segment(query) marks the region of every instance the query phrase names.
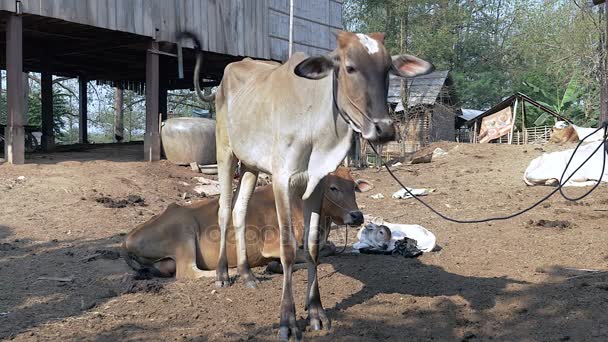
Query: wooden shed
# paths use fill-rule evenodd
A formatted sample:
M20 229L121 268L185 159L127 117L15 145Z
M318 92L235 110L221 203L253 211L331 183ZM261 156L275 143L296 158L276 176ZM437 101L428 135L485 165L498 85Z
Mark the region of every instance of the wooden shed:
M572 123L570 119L562 116L556 112L523 93L515 93L496 105L466 122L469 132L470 142L474 143L485 142L489 142L515 144L543 144L549 141L552 126L540 126L526 127L526 108L531 106L551 116L555 119ZM507 124L502 130L497 128L491 129L487 129L488 123L484 124L487 120L500 115L504 115L507 119L503 121ZM490 122L489 125L498 126L496 123ZM520 124L516 125L519 120Z
M177 42L177 32L188 30L200 35L205 56L202 72L205 86L217 85L227 64L245 57L282 61L288 57L290 0L0 0L0 68L7 70L7 108L8 120L5 132L5 157L9 163L24 163L24 123L21 72L41 72L43 149L50 150L54 144L52 124L52 75L78 77L80 81L80 143L87 143L87 83L94 80L117 87L146 93L146 131L144 140L145 160L159 160L160 154L159 119L167 117L167 91L173 89L191 89L195 57L191 41ZM334 48L335 40L331 30L342 27L342 0L294 0L293 17L293 50L316 54L325 53ZM182 66L183 75L179 75L178 64ZM177 48L178 43L183 44L183 51Z
M417 151L432 142L443 140L454 141L456 136L456 119L462 113L456 95L453 82L448 71L436 71L430 74L406 80L400 77L391 75L389 87L388 99L399 127L401 142L393 143L383 149L388 152L395 154L399 152L402 156Z

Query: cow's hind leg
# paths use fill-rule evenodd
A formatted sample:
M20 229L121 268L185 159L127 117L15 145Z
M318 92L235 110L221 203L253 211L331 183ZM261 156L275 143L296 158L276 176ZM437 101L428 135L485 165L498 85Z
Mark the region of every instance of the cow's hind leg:
M216 287L228 287L230 284L226 247L226 238L228 226L230 222L232 199L232 182L237 160L229 146L227 141L221 141L219 134L217 140L217 147L218 177L220 185L220 195L219 202L218 221L220 229L220 242L218 262L216 270Z
M289 178L277 177L273 176L273 190L275 198L276 207L280 230L280 257L283 270L283 286L280 313L280 321L278 337L280 341L288 341L291 335L298 341L302 340L302 335L296 324L295 307L293 298L292 283L292 270L296 255L296 241L292 224L289 191Z
M248 204L257 182L258 173L248 170L244 166L242 169L240 182L232 215L233 224L235 231L237 254L237 269L239 274L244 281L247 287L256 288L258 281L251 271L248 261L246 249L247 249L246 234L246 219Z
M329 330L331 325L321 302L318 280L317 266L319 261L319 250L320 232L319 228L320 220L320 213L323 195L323 190L324 186L321 182L310 197L304 201L305 238L304 243L304 247L308 257L308 288L306 302L306 306L308 313L308 323L313 330L319 330L323 328Z

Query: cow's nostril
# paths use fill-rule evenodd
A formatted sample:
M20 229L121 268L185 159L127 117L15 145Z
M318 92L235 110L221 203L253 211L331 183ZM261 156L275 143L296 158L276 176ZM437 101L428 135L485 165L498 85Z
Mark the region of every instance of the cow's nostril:
M381 136L383 131L381 127L378 123L375 123L375 125L376 133L380 136Z

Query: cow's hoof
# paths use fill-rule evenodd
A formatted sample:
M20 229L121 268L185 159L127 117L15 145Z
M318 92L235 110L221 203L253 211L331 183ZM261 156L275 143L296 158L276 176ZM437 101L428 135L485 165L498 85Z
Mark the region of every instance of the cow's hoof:
M281 326L279 327L278 338L279 341L289 341L290 337L294 337L295 341L302 341L302 334L298 328L295 325L291 327L289 326Z
M221 271L219 267L216 271L215 284L216 287L221 288L226 288L230 286L231 282L227 268L226 269L222 271Z
M259 284L259 280L255 277L251 270L247 267L248 268L243 268L239 269L239 274L241 278L245 284L246 287L251 288L257 288L257 284Z
M247 288L256 289L257 289L259 282L260 281L256 279L252 280L251 279L249 280L245 280L245 285Z
M215 282L215 286L219 288L226 288L230 287L231 283L229 280L216 280Z
M249 272L249 274L248 274L243 277L243 281L244 281L246 287L255 289L258 285L260 282L253 274Z
M219 288L226 288L232 285L229 277L227 273L225 274L220 274L216 275L216 277L215 286Z
M324 329L328 332L331 328L331 322L327 316L325 311L321 305L310 305L308 308L308 317L307 322L310 328L316 331Z

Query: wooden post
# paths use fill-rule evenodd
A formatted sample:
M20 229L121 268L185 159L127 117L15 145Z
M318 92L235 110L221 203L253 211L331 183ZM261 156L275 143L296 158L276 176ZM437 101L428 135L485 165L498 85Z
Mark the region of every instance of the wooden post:
M24 126L25 122L24 109L23 86L23 36L22 17L15 15L9 15L6 30L6 58L7 80L7 126L5 130L5 157L8 163L15 164L23 164L25 161L25 135Z
M55 146L53 110L52 74L51 60L47 57L43 57L43 63L41 77L41 99L42 135L41 140L42 150L47 152L53 150Z
M474 124L474 130L473 139L472 143L477 143L478 141L477 142L478 132L477 134L478 130L478 121L476 120Z
M608 119L608 3L604 3L604 19L605 23L604 34L604 45L602 48L604 57L600 64L601 71L600 73L602 78L600 83L601 89L600 100L601 98L600 114L598 122L598 128ZM604 1L598 1L593 3L600 4Z
M294 14L294 0L290 0L289 15L289 22L288 43L288 57L291 57L293 50L293 40Z
M523 98L522 101L522 125L523 139L523 143L524 145L528 143L528 139L527 135L526 124L525 119L526 121L526 105L525 107L526 102Z
M114 141L119 143L124 140L124 96L123 89L116 87L115 90L115 99L114 104L115 108L114 133Z
M159 122L159 55L148 51L146 57L146 129L144 137L144 160L149 161L155 161L160 160L160 145ZM158 43L154 41L150 43L149 50L158 51Z
M88 122L88 111L87 104L88 106L87 89L88 78L84 76L80 76L79 79L79 140L78 140L80 144L88 144L88 128L87 126Z
M513 107L512 120L512 124L510 132L508 136L508 144L512 144L513 142L514 128L516 127L515 125L517 116L518 100L520 100L516 97L514 106Z

